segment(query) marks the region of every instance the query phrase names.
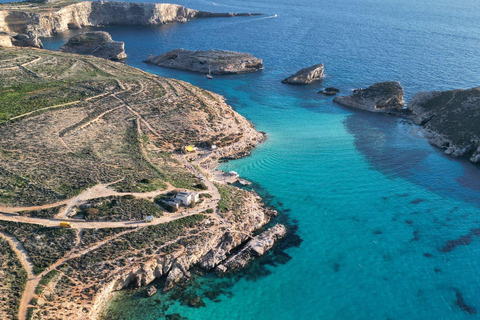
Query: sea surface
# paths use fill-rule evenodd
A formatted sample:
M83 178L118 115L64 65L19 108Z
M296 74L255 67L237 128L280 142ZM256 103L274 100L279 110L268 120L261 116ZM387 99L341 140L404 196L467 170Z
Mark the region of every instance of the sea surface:
M125 42L129 65L163 76L184 80L225 96L229 104L269 136L268 141L255 149L251 156L222 165L221 169L238 171L242 177L254 182L259 192L271 195L269 203L276 206L298 228L297 234L303 240L300 245L286 249L291 261L266 267L269 273L259 277L246 276L235 279L214 302L205 298L206 307L192 308L158 294L148 300L139 294L123 294L111 304L109 318L138 320L163 319L165 314L178 314L189 319L283 320L290 319L478 319L480 308L480 233L480 227L480 167L445 155L416 134L417 127L401 119L351 110L333 104L332 98L315 93L324 86L336 86L346 95L354 88L365 87L379 81L398 80L404 85L407 100L418 91L474 87L480 85L480 2L476 0L406 0L402 1L386 0L224 0L212 1L177 0L176 3L196 9L223 12L260 12L266 14L261 17L198 19L185 24L173 24L155 27L105 27L114 39ZM150 54L157 55L176 48L197 49L222 49L249 52L264 60L265 69L258 73L233 76L215 76L215 80L207 80L203 75L157 67L141 62ZM280 80L302 68L317 63L325 63L326 76L323 82L305 86L281 85ZM213 286L225 282L210 275L195 280L194 289L201 294L203 285ZM47 49L57 49L72 33L67 33L43 40Z

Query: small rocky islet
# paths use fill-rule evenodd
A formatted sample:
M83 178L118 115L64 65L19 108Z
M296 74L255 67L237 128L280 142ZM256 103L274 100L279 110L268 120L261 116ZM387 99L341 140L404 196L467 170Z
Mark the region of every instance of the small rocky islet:
M317 64L300 70L296 73L282 80L282 83L288 84L303 85L309 84L315 81L319 81L323 79L324 73L324 64Z
M263 69L263 63L262 59L257 58L248 53L244 53L231 51L218 50L196 51L181 49L177 49L157 56L149 55L145 62L164 67L202 73L207 73L219 75L222 74L241 74L255 72Z

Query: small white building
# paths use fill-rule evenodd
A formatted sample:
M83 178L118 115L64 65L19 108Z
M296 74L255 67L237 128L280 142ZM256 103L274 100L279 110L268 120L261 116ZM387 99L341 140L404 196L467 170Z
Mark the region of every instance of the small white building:
M233 177L235 178L239 178L239 174L235 171L230 171L228 174Z
M199 194L194 192L181 191L176 195L175 200L177 200L183 204L183 205L188 206L193 203L194 203L198 202L199 198Z

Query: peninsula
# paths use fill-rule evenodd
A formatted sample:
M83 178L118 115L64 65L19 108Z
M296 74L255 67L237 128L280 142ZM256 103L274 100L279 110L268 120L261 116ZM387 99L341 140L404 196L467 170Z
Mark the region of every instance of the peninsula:
M285 235L285 228L279 225L247 241L275 215L275 211L265 207L257 194L226 184L220 173L211 169L220 158L235 158L245 155L266 138L264 134L256 131L250 123L225 103L223 97L178 80L162 78L122 64L99 58L28 48L0 48L0 164L0 240L4 259L1 280L0 319L98 319L113 292L129 287L146 286L159 277L165 279L164 292L172 289L177 283L188 281L190 267L195 266L212 271L225 262L220 268L227 273L272 247L274 241ZM189 207L166 205L179 190L187 195L197 193L197 200L190 202ZM237 264L231 251L247 244ZM70 228L59 228L60 221Z

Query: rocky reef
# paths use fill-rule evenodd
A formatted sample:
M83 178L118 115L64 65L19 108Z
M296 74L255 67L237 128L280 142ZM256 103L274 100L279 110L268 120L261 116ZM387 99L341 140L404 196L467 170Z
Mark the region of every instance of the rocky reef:
M463 90L459 89L457 90L424 92L416 93L408 104L408 108L413 114L415 123L423 126L424 135L428 138L430 143L435 146L446 149L445 153L457 157L465 156L469 157L470 161L476 163L480 163L480 87Z
M209 71L213 74L238 74L249 73L261 70L263 67L263 61L250 54L230 51L217 50L199 51L191 51L183 49L177 49L158 56L149 55L145 62L165 67L203 73L208 73Z
M316 65L299 70L298 72L291 76L282 80L282 83L291 84L304 85L309 84L315 81L322 80L324 73L324 64L318 64Z
M94 56L112 60L123 60L127 58L124 47L124 42L114 41L109 33L101 31L97 31L93 32L89 32L80 34L69 38L68 42L59 48L58 51L64 52L81 54Z
M400 83L396 81L391 81L385 82L376 83L365 89L355 89L353 93L349 96L336 97L333 101L341 105L348 107L372 112L381 113L405 114L407 113L404 109L404 104L403 100L404 96L404 90Z
M252 258L261 256L265 254L265 252L272 248L276 241L284 237L287 231L285 225L278 224L273 227L268 229L252 239L236 254L232 255L221 264L217 266L216 271L217 274L222 274L232 272L241 268L245 267Z
M120 25L158 25L175 22L186 22L194 18L227 17L257 15L259 13L216 13L193 10L179 5L164 3L141 3L106 1L84 1L80 2L66 2L58 3L53 7L48 3L39 3L23 2L0 4L0 31L15 34L26 34L30 32L39 37L45 37L68 30L91 26Z

